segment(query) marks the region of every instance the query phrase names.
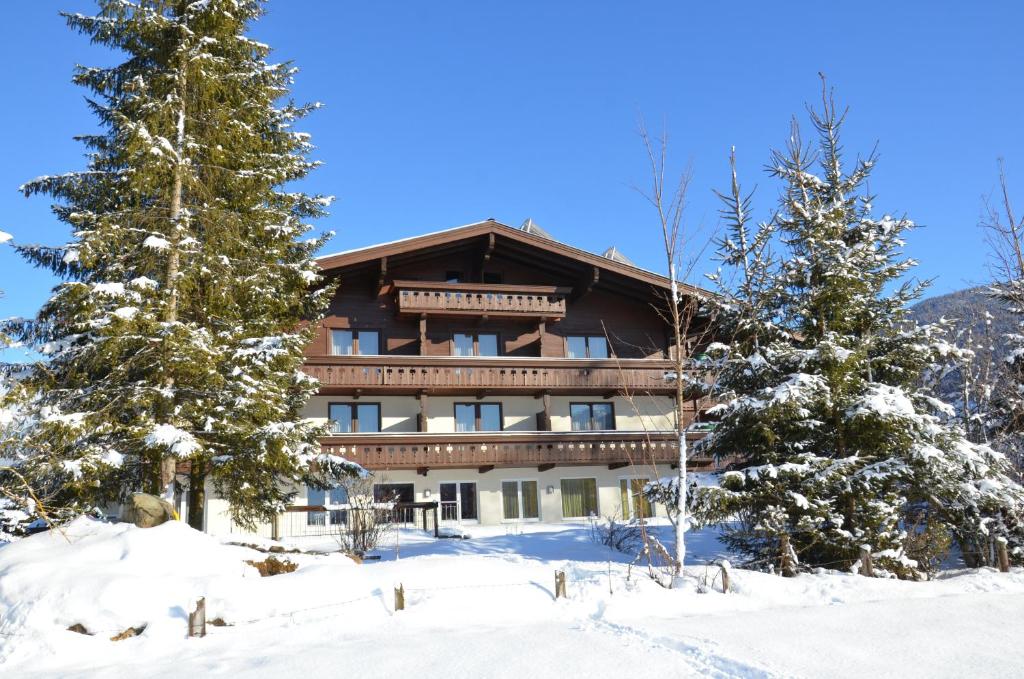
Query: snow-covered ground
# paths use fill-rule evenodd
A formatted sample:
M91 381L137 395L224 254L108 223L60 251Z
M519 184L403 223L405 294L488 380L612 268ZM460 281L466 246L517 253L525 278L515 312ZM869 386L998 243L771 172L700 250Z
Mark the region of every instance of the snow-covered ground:
M711 533L692 534L688 586L666 591L626 564L627 558L591 542L587 526L529 526L523 529L472 528L470 540L433 540L409 531L381 552L382 560L359 565L341 554L285 554L300 567L293 573L264 578L243 561L268 556L245 547L227 545L177 522L146 530L79 519L64 532L43 534L0 548L0 676L36 677L214 676L329 677L623 677L638 673L663 677L859 676L941 677L1020 676L1024 666L1024 572L954 571L933 582L908 583L833 573L786 578L733 569L730 594L698 592L697 579L712 571L695 564L714 557L720 548ZM206 596L208 619L221 618L231 626L209 628L206 638L185 638L187 613L197 596ZM569 599L553 599L555 569L567 572ZM108 639L127 628L147 625L141 636L115 642ZM394 587L403 584L407 610L394 612ZM95 635L66 631L77 622Z

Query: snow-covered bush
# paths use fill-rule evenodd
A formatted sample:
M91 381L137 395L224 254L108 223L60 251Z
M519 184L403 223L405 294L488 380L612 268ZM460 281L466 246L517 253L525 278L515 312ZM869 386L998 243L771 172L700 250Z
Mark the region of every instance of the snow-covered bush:
M590 539L595 543L626 554L635 555L639 552L644 542L644 533L643 528L637 519L630 519L622 521L613 516L609 516L602 522L595 520L590 524Z

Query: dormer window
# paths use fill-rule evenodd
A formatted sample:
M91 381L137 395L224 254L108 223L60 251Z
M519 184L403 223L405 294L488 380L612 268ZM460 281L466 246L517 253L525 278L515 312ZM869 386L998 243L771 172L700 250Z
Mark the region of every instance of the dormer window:
M568 358L581 359L587 358L594 359L607 359L609 355L607 339L601 335L582 335L578 336L566 336L566 354Z
M380 355L380 333L375 330L331 330L331 355Z

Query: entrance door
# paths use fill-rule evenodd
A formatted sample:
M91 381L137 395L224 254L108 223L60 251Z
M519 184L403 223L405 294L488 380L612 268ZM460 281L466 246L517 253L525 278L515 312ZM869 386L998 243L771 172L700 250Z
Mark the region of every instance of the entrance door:
M477 496L476 482L445 482L440 484L440 504L442 520L453 521L478 521Z

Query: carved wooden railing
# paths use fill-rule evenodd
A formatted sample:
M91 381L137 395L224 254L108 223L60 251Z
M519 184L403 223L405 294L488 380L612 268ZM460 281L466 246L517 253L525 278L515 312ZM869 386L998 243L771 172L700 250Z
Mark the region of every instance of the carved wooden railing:
M541 286L411 281L395 281L394 285L397 295L399 312L413 314L476 315L523 317L562 318L566 312L566 297L571 289L551 286Z
M308 357L302 369L320 382L321 388L330 390L371 388L410 393L422 389L445 391L495 390L511 393L533 393L548 391L554 393L593 392L674 393L673 369L671 361L648 359L609 360L507 357L501 358L476 358L437 356L332 356L328 357Z
M320 439L324 452L339 455L370 469L420 469L464 467L480 467L482 472L488 467L548 466L565 465L611 465L617 467L632 465L670 464L678 462L678 441L674 432L630 432L603 431L599 432L485 432L463 433L377 433L334 435ZM711 460L691 458L687 466L705 470L711 466ZM688 439L700 439L702 434L690 433Z

